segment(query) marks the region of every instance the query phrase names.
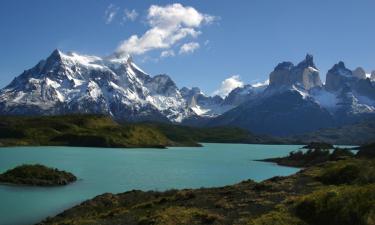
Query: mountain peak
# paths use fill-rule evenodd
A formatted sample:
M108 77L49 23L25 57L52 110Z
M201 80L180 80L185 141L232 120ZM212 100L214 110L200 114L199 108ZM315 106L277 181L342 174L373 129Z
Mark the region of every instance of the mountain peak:
M342 61L339 61L337 65L336 63L336 65L341 68L346 68L345 65L346 64Z
M305 61L309 62L313 62L313 55L308 53L307 53L305 57Z
M298 67L302 67L304 68L311 67L316 69L316 67L313 60L313 55L310 54L306 54L305 59L296 66Z
M111 61L121 62L125 62L129 64L133 62L133 59L131 55L129 54L122 53L118 52L115 52L113 53L107 57L106 58Z
M327 90L332 91L336 91L341 90L346 87L347 87L347 81L352 79L353 75L351 70L347 69L343 61L340 61L332 67L327 73L325 86Z
M274 70L276 71L277 70L291 70L294 66L295 65L291 62L284 62L280 63L276 66Z
M57 49L53 50L53 51L48 58L48 59L61 60L62 58L62 52L58 49Z
M342 61L340 61L332 67L328 72L329 73L337 74L339 75L346 76L348 77L352 75L352 71L347 68L346 67L344 62Z
M289 88L293 85L297 85L300 86L306 90L308 90L317 86L322 86L322 84L319 76L319 72L315 65L313 61L313 55L307 54L304 60L300 62L297 66L290 62L285 62L279 63L269 77L269 82L271 87L285 87Z
M366 79L366 74L365 70L361 67L357 67L356 69L352 71L353 76L358 78L361 79Z

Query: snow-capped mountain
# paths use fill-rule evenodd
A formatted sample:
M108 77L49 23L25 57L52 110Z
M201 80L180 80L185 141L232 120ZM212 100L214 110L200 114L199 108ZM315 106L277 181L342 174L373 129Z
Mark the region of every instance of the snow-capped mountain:
M311 55L307 55L303 61L295 65L291 62L282 62L271 72L267 81L263 83L244 85L233 90L225 97L205 95L198 87L179 89L170 77L166 75L149 76L135 64L130 56L117 56L101 57L82 55L75 53L64 53L56 49L47 59L40 61L37 65L18 76L7 86L0 90L0 115L49 115L83 113L109 115L119 121L160 121L209 126L226 125L243 127L254 132L281 135L285 135L306 132L322 128L341 125L357 121L364 118L375 116L375 71L368 75L360 66L352 71L341 61L328 71L325 84L320 80L319 71L315 64Z
M250 84L235 88L224 98L218 95L213 96L209 96L205 94L197 87L189 88L183 87L180 91L183 97L187 102L189 107L198 115L202 117L206 117L213 118L222 114L238 106L244 102L250 100L254 97L258 96L259 93L263 92L268 85L268 81L264 82L250 85Z
M243 103L243 102L251 100L255 98L266 89L269 84L269 80L268 80L263 83L249 84L248 84L241 87L238 87L231 91L225 99L223 103L223 105L232 106L232 109L233 108Z
M277 65L269 77L269 85L264 85L261 90L257 92L247 91L244 100L236 107L208 122L209 126L226 125L237 126L248 129L255 132L279 135L284 135L300 133L316 130L320 128L337 126L353 122L370 117L375 117L375 81L370 79L361 68L353 71L346 68L343 62L339 62L328 71L325 84L322 83L319 76L319 71L314 63L312 55L307 55L303 61L296 65L290 62L284 62ZM228 101L236 93L242 91L234 89L224 101ZM243 89L248 90L253 90L246 85Z
M195 113L190 109L173 81L166 75L159 75L151 77L134 64L130 56L120 57L114 56L103 58L72 53L64 53L56 49L46 60L42 60L33 68L22 73L0 92L0 114L23 115L85 113L97 113L110 115L119 120L137 121L142 120L151 120L179 122Z
M204 117L214 117L220 115L224 112L232 108L230 107L224 106L223 103L224 99L221 97L217 95L213 96L209 96L205 94L197 87L190 88L184 87L180 90L180 91L183 97L187 102L189 107L198 115Z

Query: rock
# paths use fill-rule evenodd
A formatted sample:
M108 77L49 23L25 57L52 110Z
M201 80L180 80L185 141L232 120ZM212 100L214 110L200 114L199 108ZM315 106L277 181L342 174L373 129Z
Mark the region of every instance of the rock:
M221 97L217 95L213 96L209 96L205 94L197 87L190 88L184 87L180 90L182 96L186 101L189 107L198 115L202 117L209 117L216 116L219 114L223 113L223 111L227 110L226 108L222 106L224 99ZM183 122L187 122L189 120L187 120Z
M344 62L340 61L340 62L334 65L328 72L326 76L326 80L325 87L328 91L338 91L346 87L349 80L353 79L352 71L346 68Z
M362 67L357 67L352 73L354 77L356 77L360 79L366 79L366 73Z
M364 70L360 67L353 71L353 72L347 68L346 68L344 62L340 62L334 65L328 72L326 78L326 82L325 87L328 91L335 92L340 92L341 97L340 97L344 104L340 105L348 105L348 104L352 107L358 101L355 96L351 93L354 91L362 96L366 96L368 98L375 100L375 87L368 78L366 80L366 75Z
M319 72L315 65L313 61L313 56L308 54L307 54L305 59L296 66L295 66L290 62L284 62L277 65L274 70L269 76L270 82L270 86L275 87L288 87L294 85L300 86L306 90L309 90L315 87L321 87L322 83L319 76Z

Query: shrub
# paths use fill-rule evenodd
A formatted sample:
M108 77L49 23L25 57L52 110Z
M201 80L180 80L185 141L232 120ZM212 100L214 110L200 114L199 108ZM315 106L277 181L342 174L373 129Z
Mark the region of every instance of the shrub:
M361 171L358 165L350 163L351 164L346 164L334 166L324 171L319 178L319 180L325 184L336 184L334 185L343 184L349 184L354 183L354 181L358 178Z
M360 187L358 186L344 186L331 188L315 192L306 196L300 198L295 205L295 212L297 216L310 224L348 225L371 225L375 220L375 184Z
M292 215L287 212L276 211L272 211L272 212L264 214L259 217L255 219L253 219L248 222L248 225L306 225L306 223L302 221L298 218Z

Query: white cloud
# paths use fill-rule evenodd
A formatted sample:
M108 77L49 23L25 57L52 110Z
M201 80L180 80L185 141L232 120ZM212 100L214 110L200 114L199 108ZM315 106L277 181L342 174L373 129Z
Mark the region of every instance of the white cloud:
M139 15L135 9L131 10L131 11L127 9L124 9L123 21L128 21L126 20L135 21L138 16Z
M241 80L239 75L234 75L230 77L221 82L219 89L214 92L213 95L219 95L223 97L227 96L232 90L238 87L242 87L244 84Z
M175 54L173 50L165 50L161 52L160 57L162 57L162 58L175 56Z
M199 43L195 42L189 42L191 43L186 43L182 45L179 51L179 54L184 54L193 53L194 51L200 47Z
M115 6L114 4L110 4L105 11L105 20L106 24L110 24L113 20L117 14L119 10L119 7Z
M152 50L159 49L167 50L171 48L180 41L188 37L195 38L202 32L198 29L204 24L211 24L215 19L215 17L198 12L195 8L176 3L164 6L153 5L148 9L147 20L147 24L151 27L142 36L134 35L123 41L117 49L117 53L124 54L129 54L140 55Z

